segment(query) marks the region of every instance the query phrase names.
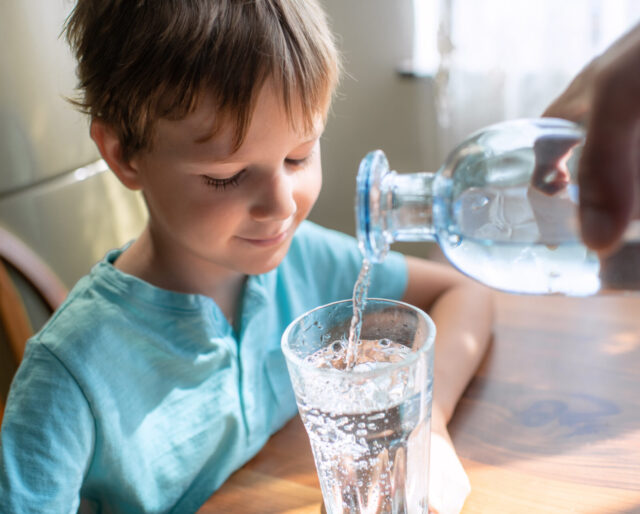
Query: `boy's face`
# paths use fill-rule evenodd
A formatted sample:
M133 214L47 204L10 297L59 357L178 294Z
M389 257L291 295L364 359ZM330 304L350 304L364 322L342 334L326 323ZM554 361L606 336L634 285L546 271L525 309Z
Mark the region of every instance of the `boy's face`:
M267 82L258 97L254 113L243 143L237 151L231 154L233 127L224 127L211 138L214 110L211 101L202 101L195 111L182 120L172 121L164 119L158 122L151 150L136 155L130 162L136 173L150 213L150 229L157 247L186 264L205 263L206 270L223 273L233 271L245 274L265 273L277 266L285 256L296 228L307 216L318 196L321 186L321 166L319 138L323 129L323 121L320 115L313 134L302 134L292 129L277 92Z

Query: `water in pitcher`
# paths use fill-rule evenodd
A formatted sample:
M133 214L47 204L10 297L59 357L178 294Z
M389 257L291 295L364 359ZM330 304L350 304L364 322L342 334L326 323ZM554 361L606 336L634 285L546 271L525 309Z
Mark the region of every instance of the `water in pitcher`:
M427 487L430 417L423 412L424 398L414 392L409 373L400 372L389 376L373 376L362 383L345 382L345 389L323 390L323 405L310 408L300 405L301 415L309 435L328 513L416 513L428 511ZM404 360L410 351L406 346L385 339L359 341L352 372L376 370ZM337 341L305 359L316 367L345 370L348 341Z
M500 290L536 294L551 294L560 292L567 295L578 296L593 294L601 288L600 263L596 254L588 250L580 241L577 217L577 188L569 187L561 194L550 196L528 187L472 188L459 195L451 210L458 230L445 233L444 224L436 229L437 238L444 253L451 263L466 274L483 283Z

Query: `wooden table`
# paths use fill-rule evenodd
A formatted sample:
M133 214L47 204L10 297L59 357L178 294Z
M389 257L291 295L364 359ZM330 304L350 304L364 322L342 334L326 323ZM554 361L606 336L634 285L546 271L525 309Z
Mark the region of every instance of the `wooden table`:
M640 513L640 298L618 296L575 299L556 297L524 297L495 293L498 310L492 347L463 397L449 427L455 446L472 483L472 491L463 510L464 514L481 513ZM301 422L297 417L275 435L255 458L232 476L198 512L253 513L283 512L319 514L321 506L321 496L309 444Z

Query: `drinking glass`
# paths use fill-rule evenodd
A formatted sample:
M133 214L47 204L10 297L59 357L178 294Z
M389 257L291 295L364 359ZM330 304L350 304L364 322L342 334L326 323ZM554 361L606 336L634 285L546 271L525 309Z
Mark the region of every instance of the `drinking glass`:
M292 322L283 334L282 345L299 410L310 440L327 513L428 513L428 477L435 325L427 314L417 308L402 302L370 298L362 311L362 324L355 365L348 370L345 359L353 308L351 299L320 306L304 314Z

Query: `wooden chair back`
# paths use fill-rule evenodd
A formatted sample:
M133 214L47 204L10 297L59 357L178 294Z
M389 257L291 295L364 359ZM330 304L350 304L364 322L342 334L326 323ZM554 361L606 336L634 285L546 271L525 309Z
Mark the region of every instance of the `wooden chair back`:
M67 289L46 263L15 235L0 226L0 324L3 334L2 343L5 348L0 349L0 354L3 362L0 369L2 388L0 392L0 423L2 419L9 384L23 357L26 342L34 332L32 317L28 310L25 293L35 296L43 306L47 315L53 313L66 297Z

